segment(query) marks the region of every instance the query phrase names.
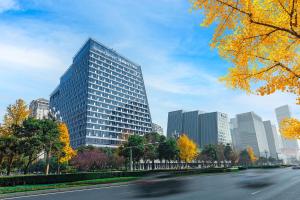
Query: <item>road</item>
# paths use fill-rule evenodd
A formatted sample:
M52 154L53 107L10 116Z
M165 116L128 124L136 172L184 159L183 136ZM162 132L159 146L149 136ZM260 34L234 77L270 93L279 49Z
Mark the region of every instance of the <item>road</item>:
M286 168L284 169L275 169L270 170L275 178L272 185L254 188L248 188L240 187L240 180L244 177L243 172L222 174L212 174L192 176L189 177L191 185L188 192L173 194L157 197L146 198L146 197L141 198L137 196L136 192L131 184L120 186L114 186L103 188L98 188L57 193L23 197L11 198L6 199L31 200L78 200L126 200L131 199L138 200L142 199L147 200L151 199L176 200L199 200L203 199L208 200L281 200L293 200L300 199L300 170L294 170L290 168Z

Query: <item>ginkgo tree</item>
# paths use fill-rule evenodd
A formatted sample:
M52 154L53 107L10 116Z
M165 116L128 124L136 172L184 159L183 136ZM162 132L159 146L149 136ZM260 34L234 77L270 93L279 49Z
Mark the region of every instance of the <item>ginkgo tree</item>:
M251 161L253 164L256 160L257 162L257 158L252 147L247 147L247 151Z
M64 123L59 123L58 128L60 134L59 135L59 139L62 145L62 147L59 153L58 158L59 156L59 161L61 164L67 162L71 159L76 155L76 151L71 147L70 142L69 132L66 124Z
M300 62L299 58L300 20L300 1L292 0L191 0L194 10L202 10L205 17L202 23L203 26L209 26L216 23L215 32L211 44L212 47L217 49L220 55L231 62L234 65L229 69L229 73L220 79L229 87L237 89L241 89L249 93L254 93L260 95L268 95L278 91L295 94L297 97L297 104L300 104Z
M198 153L198 151L196 143L187 136L186 134L182 134L177 140L177 144L179 149L179 155L180 159L187 163L188 162L190 162L195 159Z
M290 139L300 139L300 121L294 118L285 118L287 119L283 119L280 124L280 131L285 138Z

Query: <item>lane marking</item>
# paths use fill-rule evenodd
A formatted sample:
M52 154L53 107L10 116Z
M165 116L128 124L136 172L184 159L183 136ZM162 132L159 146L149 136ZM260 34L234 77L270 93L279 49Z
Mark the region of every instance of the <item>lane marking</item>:
M250 194L253 195L254 195L260 192L261 192L261 190L257 190L259 191L256 191Z
M45 193L41 194L26 195L22 196L12 197L3 198L3 200L17 199L24 198L32 197L43 196L59 194L70 193L82 191L98 190L103 189L112 188L128 186L131 184L127 184L125 185L108 186L106 186L98 188L91 188L79 189L67 191L62 191Z

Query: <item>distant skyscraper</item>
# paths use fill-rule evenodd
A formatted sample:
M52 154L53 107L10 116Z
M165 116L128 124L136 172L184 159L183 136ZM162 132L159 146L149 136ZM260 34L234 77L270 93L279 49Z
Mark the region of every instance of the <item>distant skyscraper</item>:
M229 120L227 114L219 112L213 112L209 113L203 113L199 115L199 130L201 137L200 138L201 147L203 147L208 144L230 144L233 142L232 141L229 128Z
M289 140L283 137L282 136L283 150L282 148L283 153L284 153L289 157L297 157L298 152L299 148L298 141L296 140ZM284 106L279 107L275 109L276 116L277 118L278 126L280 126L281 121L286 118L291 118L292 116L290 109L288 105L284 105Z
M265 130L263 122L261 118L253 112L246 112L248 113L244 113L236 115L236 119L233 119L230 121L233 122L236 120L236 127L233 126L232 132L234 140L237 144L236 147L238 150L242 150L247 148L248 147L252 147L254 151L256 156L261 156L265 157L267 152L268 156L270 151L269 151L267 139Z
M268 144L269 149L270 153L270 156L274 158L278 158L278 156L281 152L280 141L281 139L278 134L276 129L275 125L271 124L271 121L263 121L266 133Z
M275 109L276 116L277 118L278 126L280 126L281 121L286 118L291 118L292 116L290 109L288 105L284 105L284 106L279 107ZM297 140L288 140L284 138L283 137L283 142L284 148L294 149L298 149L299 147Z
M155 132L161 135L164 135L163 128L159 125L155 123L152 123L152 132Z
M241 147L239 147L240 143L239 139L240 137L238 131L238 127L237 120L236 118L232 118L231 120L230 118L230 130L232 141L232 146L237 150L241 149Z
M172 111L168 113L167 133L167 137L171 137L172 136L181 134L183 130L183 110L179 110L175 111Z
M30 108L31 112L30 116L38 119L41 119L48 118L49 110L49 100L47 100L43 98L41 98L31 101L29 108Z
M197 111L185 112L182 110L176 110L178 111L173 111L168 113L168 114L167 137L176 136L177 136L184 133L185 134L200 146L200 134L198 130L199 130L199 115L200 111Z
M195 111L185 112L181 110L173 111L168 113L168 119L167 136L170 137L175 135L186 134L193 140L197 143L199 147L203 147L208 144L218 144L222 143L224 144L231 143L231 137L229 133L228 119L226 114L218 112L205 113L201 111Z
M133 62L122 56L113 50L94 40L89 39L74 57L72 64L60 79L60 85L52 92L50 100L50 105L54 112L59 114L62 120L67 123L69 130L71 143L74 148L83 145L92 145L102 147L117 147L124 139L124 134L135 134L142 135L151 131L151 118L141 68L141 66Z

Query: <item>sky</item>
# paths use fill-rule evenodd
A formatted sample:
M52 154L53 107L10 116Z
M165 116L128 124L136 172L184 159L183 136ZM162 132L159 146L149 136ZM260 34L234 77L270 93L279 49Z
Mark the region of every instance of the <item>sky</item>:
M240 113L253 111L259 115L265 120L271 120L276 123L274 109L279 106L287 104L291 106L294 116L299 117L300 106L295 105L295 95L278 93L263 97L252 95L248 95L241 91L226 88L223 83L219 82L218 78L225 75L231 64L219 56L217 51L209 46L215 27L200 27L203 17L199 11L191 11L191 6L188 0L90 0L0 0L0 118L4 115L7 106L20 97L28 103L32 100L42 97L47 99L59 82L59 78L71 64L74 55L89 37L93 38L109 47L142 66L146 89L152 117L152 121L162 126L166 132L168 112L180 109L187 110L218 111L227 113L230 118Z

